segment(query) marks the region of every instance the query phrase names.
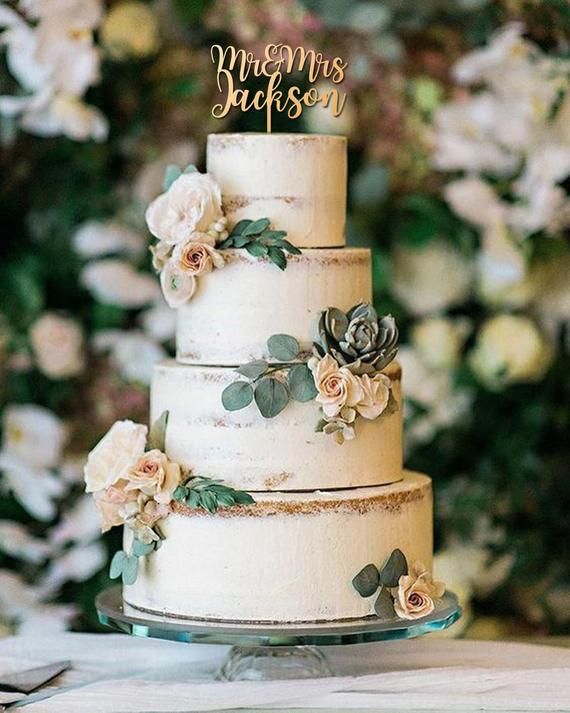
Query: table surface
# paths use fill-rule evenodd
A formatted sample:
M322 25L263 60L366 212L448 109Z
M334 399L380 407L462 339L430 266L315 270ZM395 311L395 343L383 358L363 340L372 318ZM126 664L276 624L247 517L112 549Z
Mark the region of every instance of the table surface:
M212 679L228 650L225 646L188 644L131 637L119 634L84 634L62 633L37 637L16 637L0 640L0 672L10 672L61 659L72 659L73 667L44 692L42 700L33 699L21 709L33 713L130 713L251 710L320 711L346 710L405 711L570 711L570 650L560 647L516 643L452 640L431 635L422 639L323 649L336 676L327 678L297 681L241 682L222 683Z

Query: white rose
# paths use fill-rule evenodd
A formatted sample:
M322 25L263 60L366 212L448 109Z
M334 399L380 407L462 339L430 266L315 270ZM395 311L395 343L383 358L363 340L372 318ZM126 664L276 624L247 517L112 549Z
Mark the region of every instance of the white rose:
M196 171L189 173L184 173L174 181L167 192L161 195L153 201L147 210L146 217L147 224L151 233L160 240L175 245L189 238L193 232L207 232L211 224L216 222L223 217L221 206L221 193L218 185L209 174L202 174Z
M452 369L458 366L461 348L469 330L466 320L452 320L448 318L433 317L425 319L415 324L412 329L411 338L413 344L419 352L422 360L429 367L435 369Z
M146 247L146 241L141 234L116 221L110 221L102 222L93 220L83 223L74 234L72 239L73 247L80 257L88 259L116 253L125 253L135 256L142 254Z
M470 364L477 375L489 388L498 389L510 383L533 383L539 381L547 371L552 360L552 350L534 323L527 317L508 314L502 314L488 320L482 327L478 335L476 344L470 356Z
M362 393L360 399L354 406L359 415L369 420L373 420L379 417L387 407L390 394L391 382L389 378L383 374L377 374L372 377L365 374L359 378Z
M3 420L3 450L15 455L28 465L38 469L53 468L59 463L66 435L66 430L62 421L50 411L40 406L31 405L10 405L5 408Z
M148 274L137 272L130 263L119 259L110 258L89 263L84 267L80 278L83 285L99 302L135 309L157 301L160 297L160 290L155 278Z
M84 471L84 475L86 486L86 492L97 492L114 484L120 479L126 479L127 475L132 467L144 453L147 434L147 427L128 420L116 422L90 453Z
M30 341L40 370L49 377L56 378L64 378L74 376L81 372L85 366L83 351L83 333L78 323L71 319L47 312L32 325L30 332Z
M104 21L101 28L101 38L104 46L112 58L119 60L130 58L145 58L157 51L160 41L158 23L157 18L151 6L134 0L117 3L111 8Z
M472 265L458 250L443 240L435 240L420 248L396 247L393 253L393 273L392 288L401 303L414 315L423 315L436 312L461 303L470 295L473 275Z
M160 275L160 282L163 294L166 301L171 308L175 309L191 299L197 287L197 281L195 276L181 269L176 260L170 259L166 264Z

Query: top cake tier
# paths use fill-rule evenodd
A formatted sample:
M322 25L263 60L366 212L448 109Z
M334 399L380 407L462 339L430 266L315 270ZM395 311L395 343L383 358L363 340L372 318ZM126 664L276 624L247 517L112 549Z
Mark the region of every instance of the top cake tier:
M300 248L322 248L345 246L347 165L347 143L345 137L328 135L238 133L234 134L210 134L207 143L207 170L220 185L224 211L231 225L243 218L268 217L278 229L287 231L289 240Z

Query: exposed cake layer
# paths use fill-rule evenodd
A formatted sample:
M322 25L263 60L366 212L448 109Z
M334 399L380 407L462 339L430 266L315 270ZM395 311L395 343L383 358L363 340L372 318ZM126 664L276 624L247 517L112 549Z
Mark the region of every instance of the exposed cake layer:
M301 256L289 256L286 270L282 272L274 265L251 256L244 250L225 250L226 265L224 269L214 271L201 281L193 299L178 309L177 358L179 362L209 365L238 365L253 359L269 358L265 342L272 334L283 333L295 336L305 350L309 350L316 336L320 313L330 305L346 310L361 301L372 301L370 250L347 248L305 250Z
M199 510L190 511L180 506L160 525L166 538L159 550L142 561L136 584L124 588L124 598L130 604L150 611L203 619L254 622L298 622L329 621L359 618L372 614L375 596L362 599L352 586L352 579L366 564L373 563L380 567L395 548L400 548L410 561L419 560L431 569L432 553L432 505L431 480L424 475L407 472L402 482L388 486L331 492L258 494L255 505L235 508L212 515Z
M166 452L171 459L198 475L220 478L233 487L250 491L305 490L343 488L390 483L402 479L402 445L401 372L399 366L393 363L384 371L393 381L393 394L400 408L371 422L361 417L356 425L356 438L339 445L329 436L314 431L321 416L317 402L300 403L293 401L274 419L264 419L253 403L241 411L227 412L220 399L224 388L238 377L232 368L183 365L169 359L155 366L151 394L151 417L154 421L163 411L170 411L166 438Z
M234 134L212 134L207 137L207 168L221 187L224 211L232 224L243 218L270 218L275 229L287 231L289 240L300 247L326 247L343 246L345 242L347 163L345 137L327 135L240 133Z

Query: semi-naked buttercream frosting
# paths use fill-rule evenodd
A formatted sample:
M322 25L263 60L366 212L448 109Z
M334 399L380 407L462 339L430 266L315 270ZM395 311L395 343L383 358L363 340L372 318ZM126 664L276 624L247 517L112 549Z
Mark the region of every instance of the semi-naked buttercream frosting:
M225 250L226 266L202 280L192 300L178 309L177 324L177 360L182 363L209 365L237 365L255 359L270 359L266 343L271 334L286 333L296 337L304 350L310 350L313 342L317 337L317 327L321 310L332 305L346 310L359 302L371 302L372 295L370 250L361 248L304 250L302 255L289 255L286 270L281 272L269 261L260 261L243 250Z
M224 211L232 224L244 218L269 217L277 229L287 231L289 240L299 247L337 247L345 245L346 193L347 163L345 137L307 134L243 134L213 134L208 136L207 153L207 170L221 186Z
M230 368L181 365L172 360L163 362L155 367L151 392L151 418L155 419L168 409L169 417L166 438L166 454L174 461L191 470L194 475L220 478L233 487L254 491L293 490L310 490L324 488L344 488L389 483L402 479L402 416L399 365L392 363L384 372L392 378L392 391L399 408L374 420L360 419L356 427L357 438L338 446L329 436L314 430L321 416L318 405L314 400L303 404L292 400L278 417L271 419L262 418L254 403L241 411L227 412L222 405L221 394L225 387L237 378L237 374Z
M373 563L380 568L395 547L402 549L410 561L419 560L431 568L432 548L432 499L430 478L408 471L401 482L393 485L328 492L258 494L254 505L231 509L214 515L174 505L175 512L165 519L162 526L166 538L161 548L142 563L136 583L125 588L124 597L129 604L149 611L210 620L262 622L311 622L360 618L373 614L375 597L361 598L352 585L352 579L366 564Z

